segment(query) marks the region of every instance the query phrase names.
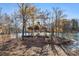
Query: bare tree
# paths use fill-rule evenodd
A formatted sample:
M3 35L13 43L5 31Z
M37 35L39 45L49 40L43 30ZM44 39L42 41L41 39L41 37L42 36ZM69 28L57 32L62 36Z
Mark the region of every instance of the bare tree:
M7 29L5 29L7 34L11 34L11 29L12 21L9 15L5 13L3 19L3 23L6 28Z
M18 5L20 9L19 9L22 19L23 23L22 30L22 38L24 41L24 37L26 30L26 21L28 20L27 15L27 11L29 6L27 5L29 4L20 3L22 4L18 4Z
M18 21L19 16L15 11L14 14L12 14L13 26L14 31L13 29L14 33L16 33L16 39L18 39L18 29L19 23L18 25L19 19Z
M45 27L46 28L47 24L46 25L46 21L49 17L48 18L49 12L47 10L43 11L42 12L40 9L38 18L41 19L42 23L43 23L43 27ZM46 35L46 31L49 29L41 29L42 30L44 30L44 34Z
M34 21L36 20L37 16L37 12L36 7L33 6L29 8L30 11L29 16L32 21L33 29L32 33L33 31L33 39L34 37L34 30L35 32L34 27Z
M63 12L62 9L57 8L53 8L53 19L55 20L55 24L56 32L57 36L59 36L59 34L57 30L57 28L59 25L58 24L58 20L64 19L66 16Z

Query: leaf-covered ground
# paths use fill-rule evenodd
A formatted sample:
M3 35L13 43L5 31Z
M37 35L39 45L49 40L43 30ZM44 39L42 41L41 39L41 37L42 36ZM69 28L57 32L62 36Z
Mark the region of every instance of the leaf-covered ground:
M67 53L64 52L64 50L58 45L44 44L43 42L43 38L35 39L33 41L33 38L28 38L24 41L23 41L19 39L18 40L16 39L12 39L0 44L0 55L3 56L67 56L67 55L68 52L70 56L71 55L77 55L75 56L79 55L78 51L73 51L73 52L69 50L65 49L66 51Z

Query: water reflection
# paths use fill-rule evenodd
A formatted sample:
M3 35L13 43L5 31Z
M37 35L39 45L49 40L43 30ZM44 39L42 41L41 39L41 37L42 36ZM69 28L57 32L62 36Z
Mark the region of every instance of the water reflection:
M79 33L64 33L63 36L68 39L74 40L74 43L73 44L68 46L68 48L73 49L79 49Z

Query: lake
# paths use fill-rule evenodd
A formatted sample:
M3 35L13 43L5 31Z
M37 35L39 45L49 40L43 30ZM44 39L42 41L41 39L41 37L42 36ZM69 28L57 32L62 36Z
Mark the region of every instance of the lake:
M68 39L74 40L74 43L73 44L68 46L70 48L74 50L77 49L79 49L79 33L67 33L69 34L65 33L64 32L63 36Z

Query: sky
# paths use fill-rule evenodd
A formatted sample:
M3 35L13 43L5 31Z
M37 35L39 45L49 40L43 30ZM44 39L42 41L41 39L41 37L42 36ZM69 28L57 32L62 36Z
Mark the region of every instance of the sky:
M72 18L79 19L79 4L77 3L34 3L36 4L32 3L38 8L42 8L43 10L48 9L50 11L53 7L57 7L62 9L67 16L67 18L71 19ZM18 9L18 5L15 3L0 3L0 8L2 8L2 13L12 14L12 13Z

